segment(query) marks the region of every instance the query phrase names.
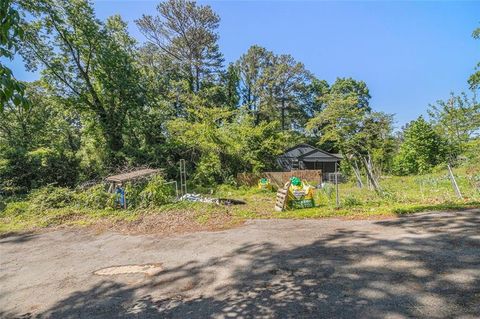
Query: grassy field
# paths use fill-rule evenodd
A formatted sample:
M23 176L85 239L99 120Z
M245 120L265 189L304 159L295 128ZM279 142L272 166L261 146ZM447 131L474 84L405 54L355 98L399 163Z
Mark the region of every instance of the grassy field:
M381 196L366 188L361 189L351 182L339 184L340 206L336 207L335 190L332 184L322 189L315 190L316 207L282 212L274 212L275 192L262 191L255 188L241 187L237 188L225 185L219 186L211 196L244 200L247 204L229 206L201 203L179 202L168 204L155 208L131 209L124 210L116 209L96 209L81 207L77 205L48 205L24 199L9 201L0 213L0 233L17 232L56 227L73 227L86 226L104 230L115 230L138 233L179 233L200 230L214 230L232 227L241 224L245 219L260 218L313 218L336 217L357 219L366 218L380 218L416 212L480 207L480 192L478 188L478 179L464 170L456 170L457 181L464 197L460 200L456 197L446 172L442 172L420 176L398 177L385 177L380 181L385 194Z

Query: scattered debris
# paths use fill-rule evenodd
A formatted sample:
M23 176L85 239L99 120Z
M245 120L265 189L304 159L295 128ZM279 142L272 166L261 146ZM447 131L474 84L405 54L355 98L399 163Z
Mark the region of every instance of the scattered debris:
M196 194L188 193L180 197L181 202L182 201L199 202L207 203L211 203L219 205L221 204L229 206L232 205L241 205L246 204L246 202L241 200L232 199L224 198L217 198L205 197L199 194Z
M212 203L217 203L218 199L214 198L205 197L199 194L189 193L187 193L180 197L180 200L183 201L197 202Z
M219 204L228 205L226 206L235 205L245 205L246 203L245 201L241 200L232 199L224 198L219 198L218 200Z

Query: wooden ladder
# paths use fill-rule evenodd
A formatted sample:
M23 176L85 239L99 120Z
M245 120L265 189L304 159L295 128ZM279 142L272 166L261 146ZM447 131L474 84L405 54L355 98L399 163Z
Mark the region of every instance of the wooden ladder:
M286 208L287 199L288 195L288 189L290 185L290 182L286 184L284 188L279 188L276 195L275 210L280 212L285 210Z

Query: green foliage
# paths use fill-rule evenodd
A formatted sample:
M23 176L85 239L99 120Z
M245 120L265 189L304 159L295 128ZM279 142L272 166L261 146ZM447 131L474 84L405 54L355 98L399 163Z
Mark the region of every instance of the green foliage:
M404 175L421 173L421 174L430 172L433 167L447 160L446 156L447 152L445 143L439 135L435 131L432 126L421 117L407 125L404 131L404 140L394 160L394 172L399 175Z
M464 93L457 95L451 94L450 98L446 101L439 100L435 105L430 105L428 111L435 129L448 143L449 148L449 152L452 157L456 157L461 154L466 150L467 144L471 140L478 135L480 128L480 104L476 101L475 96L471 99Z
M348 208L349 207L361 206L363 203L358 198L351 196L347 195L343 200L342 205L343 203L343 206Z
M8 203L4 209L0 212L0 216L18 216L24 214L29 211L30 205L28 202L24 201L20 201L16 202L12 202Z
M50 185L35 190L29 195L28 199L31 206L31 209L40 211L48 209L61 208L66 207L73 204L75 199L75 195L73 191L67 188L57 187Z
M77 180L77 176L78 172L76 159L59 151L46 148L40 148L27 152L23 149L19 148L10 148L0 153L0 188L4 193L13 194L26 193L29 189L40 187L49 184L53 184L63 186L74 186Z
M284 54L277 55L259 46L254 45L235 63L239 73L239 81L240 103L254 116L256 125L262 121L279 121L283 130L302 127L310 116L315 103L315 91L312 83L315 79L302 63L295 60L292 56Z
M479 62L476 67L476 72L469 77L468 83L470 84L470 88L473 90L477 90L480 89L480 62ZM480 39L480 28L478 28L473 31L472 36L475 39Z
M322 188L322 192L330 199L332 199L334 195L335 189L335 185L330 183L325 183L323 187Z
M475 139L468 142L465 147L465 151L463 155L464 155L467 161L467 165L473 167L477 166L480 161L480 139Z
M135 42L128 34L126 24L117 16L110 17L105 23L96 19L93 9L88 1L63 1L59 0L37 1L26 0L21 2L25 10L31 15L31 19L24 21L25 39L21 52L27 63L27 67L34 70L39 66L43 67L43 79L50 85L53 95L60 97L68 96L75 99L75 103L67 104L72 110L85 112L87 120L100 128L106 144L107 164L119 164L123 157L121 152L124 146L123 135L128 118L133 112L137 111L144 102L144 95L140 73L134 62Z
M165 180L161 175L157 175L149 180L148 182L138 195L139 199L139 206L144 208L151 207L158 207L166 204L171 202L175 195L172 187L165 185Z
M173 186L165 184L165 180L163 176L157 175L148 180L132 182L127 182L125 186L125 195L127 202L127 206L130 208L150 208L159 207L173 201L175 197L175 191Z
M223 62L223 58L217 43L219 37L217 31L220 19L210 6L197 5L195 1L181 0L170 0L160 3L157 7L158 16L144 15L136 22L140 30L149 41L158 47L160 51L164 53L181 74L187 79L191 92L199 92L205 84L212 82L215 73L219 71Z
M478 103L473 99L457 96L431 107L432 126L435 132L405 133L405 142L393 136L393 116L372 110L367 83L350 78L338 78L332 83L314 77L301 62L287 54L278 54L255 44L237 60L226 67L218 45L220 16L209 6L186 0L170 0L159 3L155 15L145 15L135 22L149 42L138 45L128 32L127 25L118 15L102 20L97 18L91 1L30 0L6 1L1 3L0 49L3 57L11 58L18 48L30 70L42 69L40 82L11 85L13 76L7 69L2 75L0 99L4 99L0 113L0 192L7 195L27 193L31 190L49 185L72 188L79 182L101 178L124 167L148 166L166 169L166 179L178 179L178 160L186 158L189 182L199 189L213 189L221 183L235 184L235 176L241 172L259 172L276 169L276 157L289 147L302 142L311 142L328 151L343 153L342 173L351 175L356 167L364 176L368 168L378 180L384 173L410 174L427 171L446 160L444 140L449 140L449 155L467 159L470 164L479 160L474 145L478 131ZM152 186L142 184L126 185L130 208L166 202L167 191L160 180ZM80 208L101 209L112 206L112 197L99 186L76 194Z
M101 209L114 208L114 194L108 193L105 189L105 185L101 184L98 184L75 194L75 201L77 206L86 208L97 209Z
M345 97L354 97L357 101L356 107L360 108L364 108L370 111L369 102L371 97L367 86L365 82L361 81L354 80L353 78L337 78L330 88L330 94Z
M323 106L307 124L307 128L312 134L319 135L319 144L334 145L336 149L340 151L344 158L342 170L343 173L352 172L356 169L363 168L378 193L382 191L373 177L381 175L383 171L389 171L395 149L395 141L392 135L393 125L393 116L379 112L372 112L368 104L369 94L365 84L351 79L337 79L336 83L329 90L325 90L324 94L320 99Z
M0 112L6 104L12 104L16 106L24 105L28 104L28 100L23 95L25 87L24 85L15 79L10 69L5 66L2 62L3 58L12 59L19 45L18 41L23 38L24 31L20 24L20 15L18 11L14 6L14 1L10 0L2 0L0 3L0 59L0 86Z

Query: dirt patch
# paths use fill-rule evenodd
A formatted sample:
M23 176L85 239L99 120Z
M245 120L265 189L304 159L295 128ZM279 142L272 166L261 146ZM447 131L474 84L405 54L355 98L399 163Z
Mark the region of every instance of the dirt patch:
M217 231L237 227L243 224L244 220L235 217L229 213L221 212L201 213L190 211L184 211L178 212L171 212L153 213L141 215L137 220L131 221L120 221L100 220L89 227L98 232L107 231L114 231L129 234L153 234L163 236L168 236L176 234L180 234L191 233L201 231Z

